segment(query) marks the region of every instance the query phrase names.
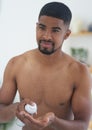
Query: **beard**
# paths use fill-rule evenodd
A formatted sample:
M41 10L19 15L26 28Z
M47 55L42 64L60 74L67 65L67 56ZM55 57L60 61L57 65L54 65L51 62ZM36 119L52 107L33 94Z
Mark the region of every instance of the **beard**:
M55 44L53 42L49 41L41 40L38 45L38 48L40 52L46 55L50 55L54 53L56 51L55 48ZM48 43L52 46L50 48L46 47L42 47L42 44L46 42Z

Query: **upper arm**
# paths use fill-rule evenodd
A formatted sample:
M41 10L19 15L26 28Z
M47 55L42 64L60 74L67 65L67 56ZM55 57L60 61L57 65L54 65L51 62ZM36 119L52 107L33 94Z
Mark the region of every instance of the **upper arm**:
M79 70L76 75L77 75L77 79L75 84L75 88L72 100L72 107L74 115L74 119L76 120L80 120L88 122L90 118L91 112L91 84L92 86L91 80L91 76L86 66L85 65L81 65L80 69Z
M5 69L4 73L2 86L0 90L0 104L6 104L6 105L11 103L13 100L15 96L17 88L16 86L15 73L14 63L14 59L11 59L8 63Z

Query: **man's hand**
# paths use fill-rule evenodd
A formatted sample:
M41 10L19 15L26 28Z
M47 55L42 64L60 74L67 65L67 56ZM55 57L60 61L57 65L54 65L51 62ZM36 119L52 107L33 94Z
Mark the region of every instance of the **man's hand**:
M42 129L46 127L51 125L55 118L55 117L54 113L50 112L45 114L46 115L40 116L42 117L35 118L31 115L27 113L22 111L20 114L21 116L22 121L26 124L24 125L28 125L26 126L30 127L30 129Z
M51 112L47 113L44 115L37 118L34 118L34 116L30 114L25 111L25 105L28 104L32 105L33 101L32 103L29 99L26 99L21 102L19 104L17 108L16 116L21 120L24 124L33 129L40 129L44 128L48 126L54 121L55 117L54 113Z

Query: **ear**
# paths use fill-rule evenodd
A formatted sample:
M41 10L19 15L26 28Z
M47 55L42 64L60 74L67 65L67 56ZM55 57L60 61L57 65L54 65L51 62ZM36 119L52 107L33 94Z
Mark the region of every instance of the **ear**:
M71 32L71 30L69 28L66 33L64 38L65 40L70 36Z

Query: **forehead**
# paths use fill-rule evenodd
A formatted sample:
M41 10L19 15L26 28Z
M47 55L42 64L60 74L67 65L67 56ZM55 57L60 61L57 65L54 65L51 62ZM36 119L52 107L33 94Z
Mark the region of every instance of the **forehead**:
M56 18L48 16L41 16L39 19L39 23L44 24L42 25L53 27L57 27L55 26L60 27L65 26L64 21L61 19Z

